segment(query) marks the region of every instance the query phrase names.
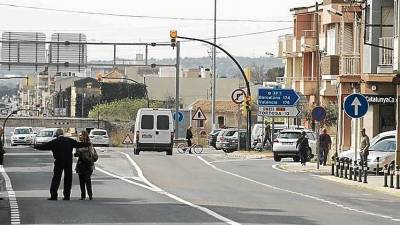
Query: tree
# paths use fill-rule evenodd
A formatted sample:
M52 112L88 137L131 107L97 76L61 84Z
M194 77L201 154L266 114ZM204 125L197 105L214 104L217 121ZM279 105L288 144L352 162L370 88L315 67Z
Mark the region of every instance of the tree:
M284 68L282 67L276 67L272 68L268 70L266 76L267 74L267 81L275 82L277 77L283 77L284 75Z
M262 84L265 80L266 82L267 76L264 71L265 70L265 66L263 65L258 65L254 64L251 66L252 70L252 79L251 79L253 83L258 84Z

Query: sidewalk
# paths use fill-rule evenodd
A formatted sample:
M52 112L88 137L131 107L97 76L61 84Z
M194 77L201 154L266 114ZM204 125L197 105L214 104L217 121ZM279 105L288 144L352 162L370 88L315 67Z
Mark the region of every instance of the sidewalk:
M272 151L261 151L263 152L255 151L238 151L231 153L227 153L228 158L232 158L249 159L257 159L268 158L272 158L273 156L273 155Z
M333 182L336 182L341 184L350 186L361 189L365 189L395 196L400 198L400 189L387 188L383 187L383 183L384 179L383 176L377 176L369 174L367 181L369 182L366 184L360 182L346 179L337 177L331 175L331 166L321 166L319 170L316 167L316 163L309 163L305 166L303 166L299 163L283 163L278 165L278 169L279 168L288 172L295 173L309 173L319 175L319 178ZM394 179L394 184L396 184L396 179ZM389 179L388 179L388 183L390 186Z

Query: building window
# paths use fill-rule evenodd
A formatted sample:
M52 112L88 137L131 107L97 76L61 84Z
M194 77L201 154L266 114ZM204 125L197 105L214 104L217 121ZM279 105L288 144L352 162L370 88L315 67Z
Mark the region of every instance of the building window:
M197 120L197 127L200 128L204 128L204 120Z
M387 131L394 130L396 129L395 118L395 106L393 105L379 105L379 132L383 132Z
M219 127L221 127L225 125L225 120L224 116L218 116L218 123Z

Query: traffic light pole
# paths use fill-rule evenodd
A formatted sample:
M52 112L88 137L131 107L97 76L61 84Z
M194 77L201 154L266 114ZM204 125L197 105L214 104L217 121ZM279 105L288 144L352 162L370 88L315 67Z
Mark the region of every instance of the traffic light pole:
M236 59L228 52L226 50L219 46L211 42L205 40L194 38L184 37L180 36L176 36L176 38L178 38L188 40L197 41L205 43L211 45L225 53L236 65L240 71L245 81L246 86L247 90L247 96L250 97L251 95L250 85L248 80L243 69ZM247 150L250 150L251 138L251 108L249 105L247 112L247 139L246 143L247 145ZM178 55L179 49L177 49L177 57L179 56ZM178 41L177 44L177 48L179 48L178 45ZM178 58L177 58L178 62L179 62ZM177 92L178 94L178 89Z
M179 85L179 81L180 59L180 43L178 40L175 45L176 49L176 88L175 107L175 139L179 138L178 137L179 127L178 113L180 108L180 103L179 99L180 93L179 89L180 89Z

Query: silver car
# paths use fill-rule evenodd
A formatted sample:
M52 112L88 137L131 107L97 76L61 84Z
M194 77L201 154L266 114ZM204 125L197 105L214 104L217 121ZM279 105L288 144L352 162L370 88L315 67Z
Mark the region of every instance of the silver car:
M106 146L108 147L110 143L109 136L106 130L100 129L93 129L92 131L91 129L89 136L92 144L95 145L99 145Z

